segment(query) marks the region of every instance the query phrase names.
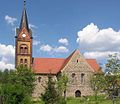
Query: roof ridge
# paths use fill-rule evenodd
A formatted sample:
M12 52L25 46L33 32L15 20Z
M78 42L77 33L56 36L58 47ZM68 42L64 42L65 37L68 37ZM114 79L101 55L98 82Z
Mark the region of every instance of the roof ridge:
M62 68L60 69L63 69L69 61L73 55L77 52L79 52L78 48L77 50L76 48L66 59L64 63Z
M67 59L65 58L46 58L42 57L44 58L37 57L33 59Z

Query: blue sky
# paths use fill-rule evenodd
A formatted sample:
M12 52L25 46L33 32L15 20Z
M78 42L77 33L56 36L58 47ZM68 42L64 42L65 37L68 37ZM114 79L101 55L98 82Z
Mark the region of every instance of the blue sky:
M120 49L120 13L120 0L25 0L27 1L26 6L28 17L29 23L33 31L34 44L33 47L33 56L36 57L66 57L77 48L83 53L86 58L96 58L99 64L100 63L104 63L105 59L106 58L108 54L112 54L116 52L119 53ZM4 68L6 64L9 68L14 66L14 49L15 41L14 37L15 35L15 31L14 31L16 27L19 27L21 16L21 15L23 8L23 0L1 0L0 7L0 50L3 52L0 52L0 65Z

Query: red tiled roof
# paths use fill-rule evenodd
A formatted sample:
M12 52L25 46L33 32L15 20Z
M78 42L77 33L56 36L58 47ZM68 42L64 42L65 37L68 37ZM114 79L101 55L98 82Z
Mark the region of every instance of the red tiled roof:
M60 72L60 70L64 68L69 61L73 55L74 54L76 54L80 51L76 50L69 56L69 57L65 59L63 58L34 58L33 63L33 69L34 73L39 74L50 74L48 73L54 74L58 74L56 73ZM100 70L100 69L99 65L98 65L96 60L94 59L86 59L86 60L90 66L94 69L95 72L99 72Z
M34 73L41 74L46 74L50 73L53 74L57 74L61 69L61 68L63 65L65 61L65 59L55 58L34 58L33 67Z
M57 74L66 64L66 62L68 59L53 58L35 58L34 60L33 67L34 73L39 74L49 74L49 73L53 74ZM101 69L99 69L99 65L98 65L96 60L94 59L86 59L86 60L90 66L94 69L95 72L97 72Z
M100 67L95 59L86 59L86 60L90 66L94 69L95 72L98 72L100 69Z

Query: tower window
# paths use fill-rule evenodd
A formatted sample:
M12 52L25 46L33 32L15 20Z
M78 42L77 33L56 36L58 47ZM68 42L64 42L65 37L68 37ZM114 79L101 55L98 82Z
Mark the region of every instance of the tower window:
M20 59L20 64L23 64L23 59Z
M25 58L24 63L26 67L28 66L27 63L27 59L26 60Z
M25 58L24 63L27 64L27 59L26 60Z
M28 53L28 48L26 46L24 49L24 53Z
M20 53L24 53L24 51L23 47L20 47Z
M20 47L20 53L23 54L27 54L28 52L28 46L26 44L22 44Z

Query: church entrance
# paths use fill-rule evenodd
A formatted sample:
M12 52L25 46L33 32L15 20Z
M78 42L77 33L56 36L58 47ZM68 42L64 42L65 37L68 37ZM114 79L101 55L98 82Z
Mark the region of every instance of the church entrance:
M81 93L80 90L77 90L75 93L75 97L81 97Z

